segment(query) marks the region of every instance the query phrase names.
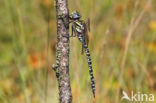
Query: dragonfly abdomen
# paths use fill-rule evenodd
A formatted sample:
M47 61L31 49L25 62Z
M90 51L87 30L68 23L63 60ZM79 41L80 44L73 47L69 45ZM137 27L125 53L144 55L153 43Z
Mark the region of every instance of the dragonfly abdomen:
M83 39L82 35L79 35L78 38L83 45L83 46L85 50L88 62L89 71L91 83L91 86L94 97L95 97L95 84L94 77L93 73L92 64L90 53L88 47L88 46Z

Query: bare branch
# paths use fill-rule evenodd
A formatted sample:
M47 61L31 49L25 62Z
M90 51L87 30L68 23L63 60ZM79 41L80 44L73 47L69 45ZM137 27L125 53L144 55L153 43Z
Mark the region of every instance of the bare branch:
M58 80L59 96L60 103L72 103L72 97L70 84L69 67L69 35L69 15L68 4L67 0L56 0L56 11L57 27L57 42L56 53L57 57L56 60L56 64L53 65L53 69L55 70L57 79Z

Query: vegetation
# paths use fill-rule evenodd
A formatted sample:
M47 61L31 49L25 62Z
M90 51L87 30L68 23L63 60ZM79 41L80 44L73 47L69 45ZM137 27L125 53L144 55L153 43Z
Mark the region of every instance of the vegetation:
M87 20L89 16L91 23L91 32L89 32L89 48L91 53L96 84L96 103L114 103L118 101L122 103L121 99L123 90L130 94L132 89L135 92L148 93L152 93L156 95L156 28L156 0L74 0L68 0L70 13L75 10L79 11L81 14L83 19ZM51 67L55 62L56 56L55 58L56 32L56 21L54 0L0 0L0 103L58 103L58 89L55 74ZM75 38L70 39L70 68L71 84L73 99L73 103L92 103L93 99L90 84L87 61L85 55L81 55L81 44L76 37Z

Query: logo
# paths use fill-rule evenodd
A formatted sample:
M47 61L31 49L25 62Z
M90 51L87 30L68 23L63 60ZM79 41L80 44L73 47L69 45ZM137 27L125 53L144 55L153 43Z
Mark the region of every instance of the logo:
M142 93L139 92L135 93L132 91L131 90L131 94L129 97L128 95L125 91L121 92L123 93L123 95L121 99L124 100L124 99L129 101L133 101L137 102L135 101L142 102L149 102L147 103L151 102L154 102L154 94L150 94Z

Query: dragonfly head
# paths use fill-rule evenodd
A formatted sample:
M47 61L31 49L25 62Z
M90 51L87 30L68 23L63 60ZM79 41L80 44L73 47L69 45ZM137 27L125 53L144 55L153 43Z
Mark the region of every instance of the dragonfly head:
M70 18L70 19L74 20L82 18L81 17L80 13L76 11L75 11L71 13Z

